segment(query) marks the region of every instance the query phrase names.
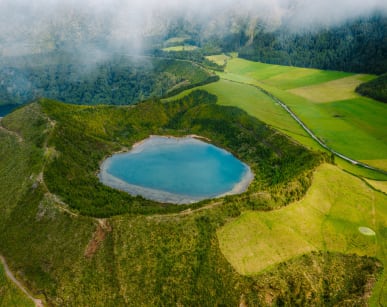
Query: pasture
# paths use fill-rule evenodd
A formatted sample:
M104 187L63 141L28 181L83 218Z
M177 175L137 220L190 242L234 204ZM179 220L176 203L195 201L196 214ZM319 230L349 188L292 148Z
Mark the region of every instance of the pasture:
M238 218L219 229L217 233L221 250L225 256L237 271L242 274L249 275L257 274L280 263L309 252L318 250L373 256L381 260L387 266L387 235L386 231L387 217L386 196L372 189L361 180L346 173L334 166L325 164L319 167L315 173L312 185L304 199L279 210L268 212L257 212L249 211L245 212ZM374 302L379 298L387 300L387 288L382 289L382 285L387 276L386 271L377 286L372 298ZM367 236L359 231L359 227L367 227L375 231L376 236Z
M176 46L172 46L164 48L161 50L169 52L170 51L176 52L185 51L193 51L197 49L198 49L198 47L193 45L180 45Z
M375 78L371 75L357 75L348 73L274 65L250 62L242 59L230 59L224 73L219 73L221 78L247 84L260 86L287 104L310 129L329 146L335 150L352 158L386 170L387 166L387 133L386 128L387 108L379 102L361 96L354 92L357 84ZM265 122L271 121L266 118Z

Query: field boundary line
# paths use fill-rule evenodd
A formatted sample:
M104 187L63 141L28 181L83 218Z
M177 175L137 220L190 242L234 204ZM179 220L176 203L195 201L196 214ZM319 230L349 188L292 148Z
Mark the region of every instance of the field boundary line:
M263 93L271 98L281 106L308 134L312 139L316 141L319 145L333 154L338 157L346 161L358 166L380 173L387 176L387 171L371 166L367 164L351 158L347 156L336 151L327 145L314 134L302 121L285 103L275 96L269 92L258 85L246 83L228 79L222 77L222 79L232 82L240 84L248 85L257 89Z

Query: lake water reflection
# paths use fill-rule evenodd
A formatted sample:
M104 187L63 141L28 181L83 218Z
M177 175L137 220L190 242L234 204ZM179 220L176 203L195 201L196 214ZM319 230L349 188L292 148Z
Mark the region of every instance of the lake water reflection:
M176 138L170 137L153 136L137 144L130 152L116 154L105 160L101 167L101 171L99 175L101 181L108 186L125 191L133 195L140 195L145 198L161 202L184 204L195 202L205 199L217 197L229 194L237 194L245 191L253 178L250 168L225 150L191 137Z

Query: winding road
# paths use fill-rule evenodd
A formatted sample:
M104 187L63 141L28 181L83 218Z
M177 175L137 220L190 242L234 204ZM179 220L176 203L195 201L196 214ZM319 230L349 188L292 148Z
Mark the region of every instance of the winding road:
M24 293L27 297L33 301L36 307L44 307L44 306L41 300L39 299L34 298L26 289L16 278L10 270L6 262L5 258L1 255L0 256L0 261L4 267L5 272L8 278Z
M307 132L309 136L313 139L321 146L328 151L344 160L353 164L382 174L387 176L387 171L377 168L351 158L334 150L327 145L314 134L302 121L286 104L276 97L269 92L259 86L251 84L223 78L225 80L241 84L248 85L254 87L262 92L271 98L276 102L289 114L290 114L293 119L296 120L299 125Z

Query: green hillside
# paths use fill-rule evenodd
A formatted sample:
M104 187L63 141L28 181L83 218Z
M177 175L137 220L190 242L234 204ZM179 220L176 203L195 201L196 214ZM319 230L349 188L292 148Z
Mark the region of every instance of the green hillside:
M380 271L380 265L377 259L338 253L309 253L298 259L289 260L260 274L248 277L240 274L231 266L220 250L216 232L222 226L239 216L241 212L282 206L303 196L311 182L311 175L316 166L326 159L324 155L311 152L289 140L238 109L215 105L214 97L204 92L196 92L186 98L172 103L148 102L131 107L87 106L71 106L48 100L41 100L19 109L1 120L0 139L1 147L0 180L0 251L6 258L10 267L34 294L51 305L100 306L195 304L206 306L220 305L233 306L244 303L248 305L293 304L299 301L308 304L320 304L324 302L365 302ZM256 174L255 180L247 193L191 206L191 209L159 204L131 197L98 184L95 173L98 169L98 163L105 155L129 146L134 142L148 136L150 132L179 135L195 132L210 138L214 143L231 151L251 165ZM324 287L294 285L291 280L300 280L307 269L311 278L322 283ZM94 218L85 215L116 215L109 218ZM266 292L274 284L283 285L270 291L270 299ZM350 279L357 287L347 287ZM309 271L311 261L315 268ZM344 275L349 279L335 278Z
M375 191L364 182L330 165L322 165L315 174L312 187L308 191L305 198L283 209L270 212L245 212L237 219L218 230L220 246L226 257L240 273L251 275L287 260L295 258L312 251L327 251L378 257L385 267L387 262L386 256L387 240L385 232L387 221L386 195ZM387 290L383 285L386 279L384 274L372 299L372 306L377 306L377 302L384 306ZM376 235L368 235L361 232L361 227L366 227L375 231Z
M64 101L75 104L103 104L124 105L131 104L154 97L163 97L171 90L175 92L195 85L213 81L209 72L200 66L190 61L140 56L123 56L117 55L107 59L94 62L83 62L70 54L48 54L19 57L0 58L0 105L23 104L31 101L37 98L44 97Z
M309 137L303 129L274 100L260 91L263 89L281 100L322 140L333 149L352 158L386 171L387 147L387 136L385 126L385 118L387 118L387 109L377 101L359 95L354 91L360 83L376 78L371 75L358 74L283 66L252 62L237 58L229 58L224 72L217 72L222 81L200 87L219 97L218 104L240 107L250 114L290 136L294 139L309 147L316 149L322 149L319 145ZM359 175L372 178L386 180L386 176L362 169L337 158L338 163L344 168ZM177 97L182 97L188 93L183 92Z
M363 73L384 74L387 70L386 53L387 49L385 39L387 32L387 16L382 13L375 13L374 16L354 19L335 26L320 27L322 29L305 29L295 32L291 25L284 24L274 31L267 31L258 28L253 39L248 40L246 44L239 49L239 53L242 58L267 63L303 67L307 67Z
M29 299L13 284L11 280L9 280L5 273L2 263L0 261L0 306L9 307L32 307L34 306L33 302Z

